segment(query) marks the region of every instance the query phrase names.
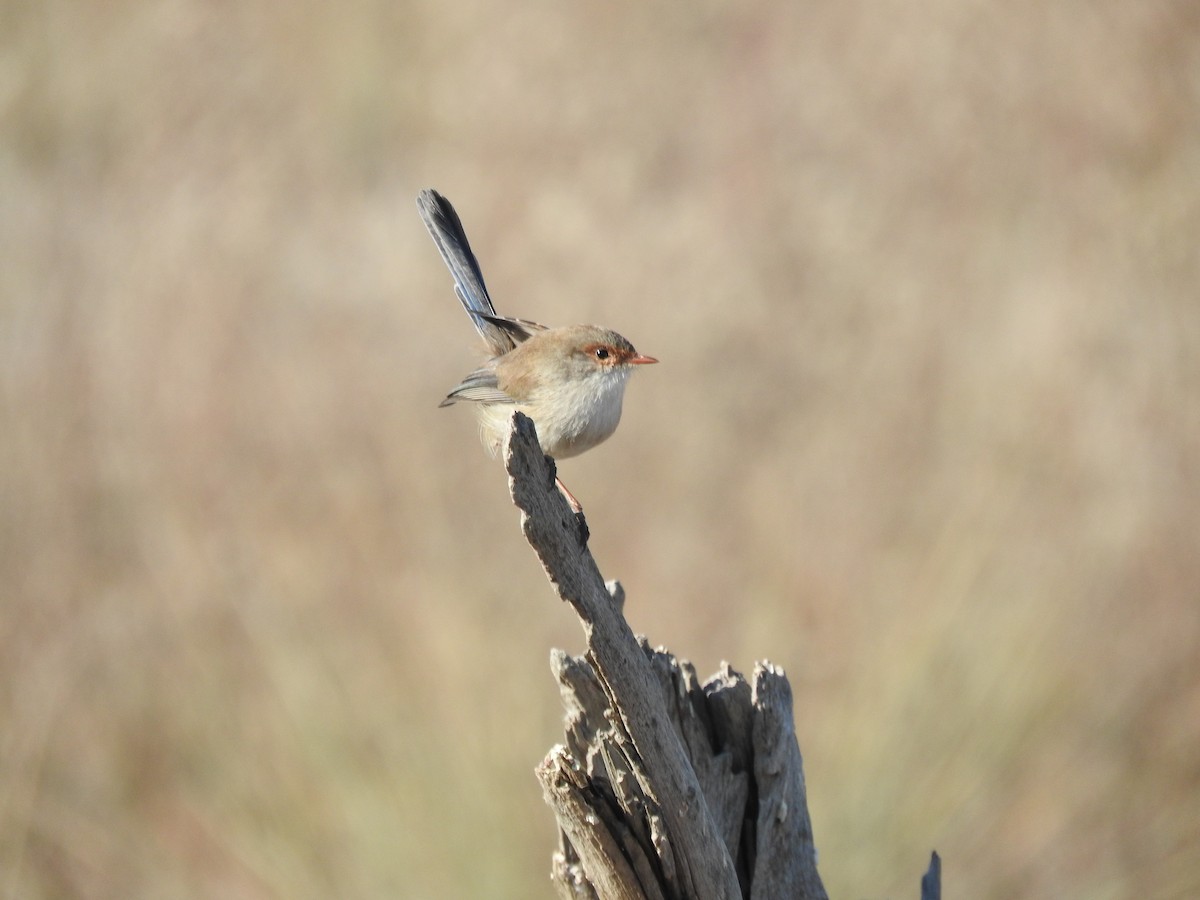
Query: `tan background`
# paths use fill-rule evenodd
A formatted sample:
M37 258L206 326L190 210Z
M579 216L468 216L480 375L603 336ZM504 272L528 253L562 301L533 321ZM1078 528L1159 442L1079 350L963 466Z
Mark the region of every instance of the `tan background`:
M601 321L664 362L635 376L617 437L562 472L587 509L602 570L626 583L633 626L709 671L769 657L790 672L824 879L838 898L913 896L931 847L945 854L948 897L1179 897L1200 895L1200 19L1192 2L642 3L70 3L4 2L0 93L0 896L18 898L543 898L554 831L531 770L559 733L560 710L546 662L552 645L578 649L581 637L521 539L500 466L481 453L469 414L435 404L476 361L472 332L412 203L420 187L437 186L459 206L502 312L552 323Z

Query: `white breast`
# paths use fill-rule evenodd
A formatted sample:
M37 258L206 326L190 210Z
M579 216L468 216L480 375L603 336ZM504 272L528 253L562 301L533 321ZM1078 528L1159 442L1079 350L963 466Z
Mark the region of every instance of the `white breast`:
M480 417L481 439L490 452L496 454L507 442L513 411L521 411L534 421L543 451L558 460L578 455L605 441L615 430L620 420L624 390L630 370L623 368L599 370L594 375L555 392L537 396L533 402L522 404L479 404L477 408Z

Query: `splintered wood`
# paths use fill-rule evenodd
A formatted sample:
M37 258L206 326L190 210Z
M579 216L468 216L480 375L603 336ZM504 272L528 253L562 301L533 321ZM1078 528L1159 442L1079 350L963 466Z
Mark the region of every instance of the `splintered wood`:
M556 488L554 463L542 454L532 421L517 412L506 454L512 497L522 514L522 527L560 597L571 604L583 623L587 650L580 658L555 650L551 662L566 708L565 743L554 748L536 771L560 826L560 845L551 871L561 896L575 898L797 898L826 898L818 873L801 760L793 726L791 689L783 672L769 663L758 663L749 682L727 665L701 685L692 666L634 636L622 613L623 592L616 581L606 585L588 549L586 524Z

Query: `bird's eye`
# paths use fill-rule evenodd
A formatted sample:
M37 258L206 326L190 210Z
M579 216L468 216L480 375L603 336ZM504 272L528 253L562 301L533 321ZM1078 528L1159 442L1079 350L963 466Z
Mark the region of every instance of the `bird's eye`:
M610 356L610 349L604 346L599 346L595 348L594 353L595 357L599 360L607 360Z

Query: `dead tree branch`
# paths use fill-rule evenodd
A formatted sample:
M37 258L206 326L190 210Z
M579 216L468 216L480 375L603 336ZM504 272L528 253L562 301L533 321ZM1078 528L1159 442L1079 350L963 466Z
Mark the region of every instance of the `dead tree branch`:
M560 848L554 859L553 878L562 898L626 898L718 900L827 897L818 874L801 759L793 724L791 688L782 670L768 663L757 664L749 682L726 664L702 685L692 665L634 636L622 613L623 591L616 581L606 585L588 549L586 523L574 514L556 486L554 462L542 454L532 421L517 412L506 453L512 498L522 513L522 527L561 599L571 604L583 623L587 650L581 658L553 650L552 665L567 710L565 744L554 747L536 771L560 826Z

